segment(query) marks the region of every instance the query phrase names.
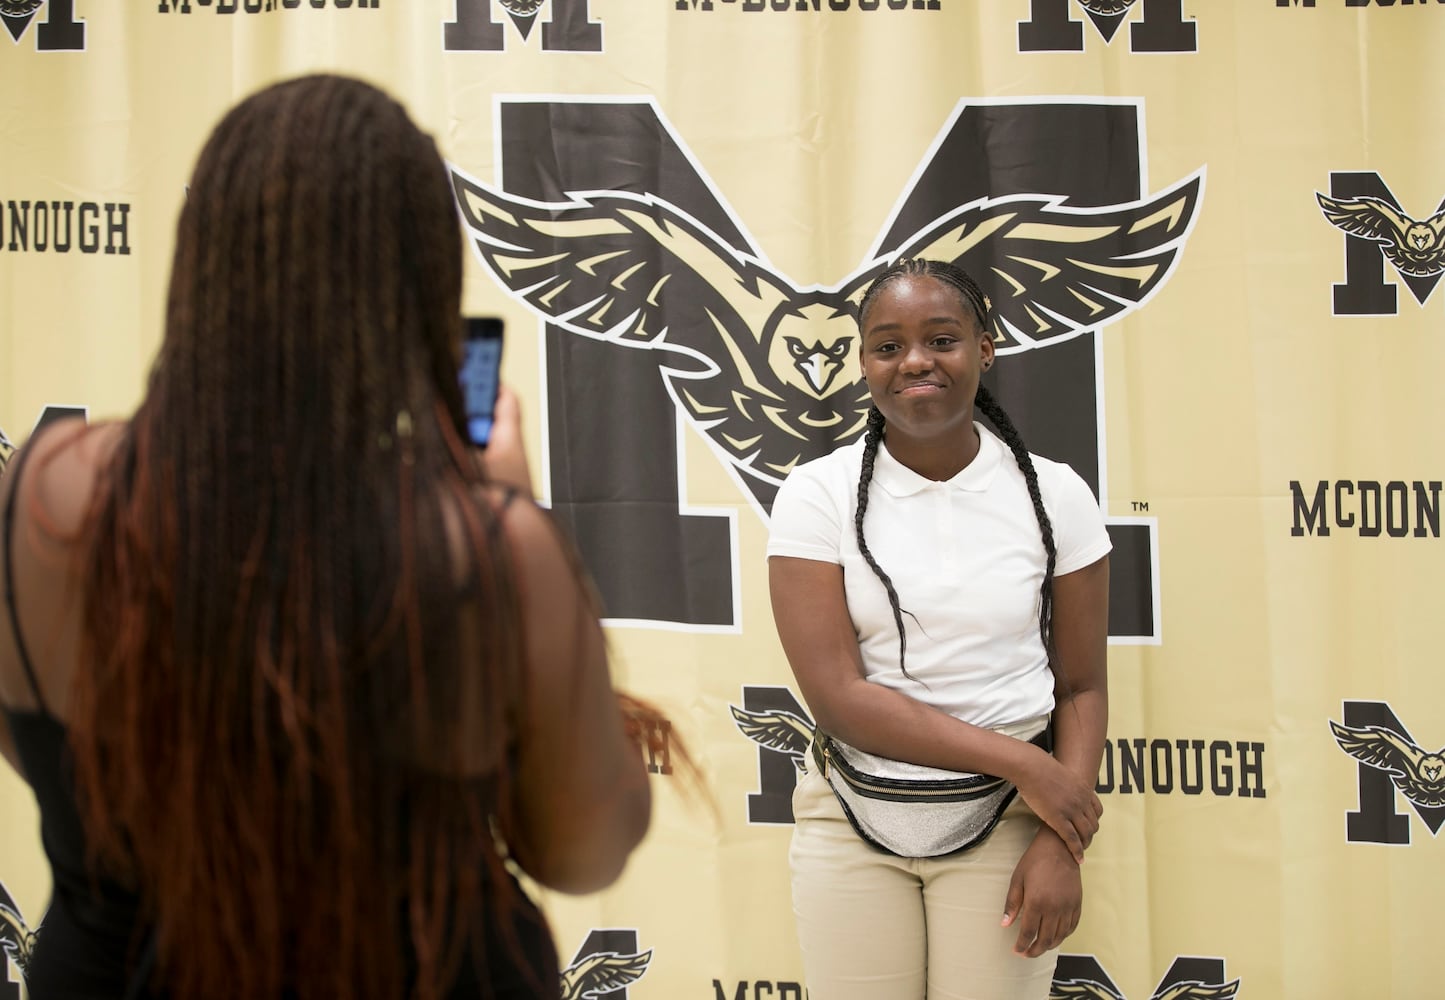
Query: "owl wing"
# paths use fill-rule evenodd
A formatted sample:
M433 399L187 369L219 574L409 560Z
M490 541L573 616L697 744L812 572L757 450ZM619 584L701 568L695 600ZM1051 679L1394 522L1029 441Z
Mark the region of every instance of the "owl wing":
M1093 980L1074 979L1066 981L1053 981L1048 1000L1125 1000L1122 996L1101 983Z
M562 995L565 1000L581 1000L620 989L638 980L646 972L653 951L649 950L641 954L624 955L614 952L602 952L589 955L563 972Z
M551 203L526 199L480 182L453 168L453 185L464 223L478 256L500 283L548 322L578 334L635 347L659 348L673 353L668 362L681 374L705 376L716 372L731 350L751 362L757 350L757 334L772 311L796 293L753 259L734 250L704 226L661 198L615 191L574 194L571 201Z
M1208 984L1200 982L1186 982L1173 985L1156 993L1150 1000L1235 1000L1241 981L1237 979L1231 982L1219 984Z
M980 199L954 210L905 243L896 256L926 257L953 261L974 277L989 295L994 312L996 351L1015 352L1074 336L1129 313L1144 303L1171 274L1198 213L1203 187L1203 172L1198 172L1156 196L1130 203L1097 207L1073 207L1057 196L1027 195Z
M1358 728L1341 725L1331 720L1330 725L1337 741L1344 751L1364 763L1400 776L1416 776L1418 769L1418 764L1424 754L1421 749L1391 730L1377 726Z
M1383 199L1372 196L1338 199L1316 192L1316 197L1327 220L1344 232L1391 246L1400 245L1413 221Z
M731 712L740 731L751 740L768 749L800 756L805 753L813 737L814 727L795 713L782 710L752 711L730 705Z

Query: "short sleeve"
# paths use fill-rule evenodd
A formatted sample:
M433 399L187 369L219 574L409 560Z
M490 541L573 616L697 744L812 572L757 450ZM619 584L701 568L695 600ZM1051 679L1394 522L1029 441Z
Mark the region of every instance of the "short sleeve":
M1090 565L1109 553L1113 547L1098 502L1090 488L1072 468L1064 464L1049 462L1050 493L1048 507L1052 521L1056 550L1055 575L1061 576Z
M787 556L841 564L840 543L844 512L840 508L847 503L829 489L827 475L817 467L802 466L796 469L784 482L776 496L771 511L769 540L766 551L767 556Z

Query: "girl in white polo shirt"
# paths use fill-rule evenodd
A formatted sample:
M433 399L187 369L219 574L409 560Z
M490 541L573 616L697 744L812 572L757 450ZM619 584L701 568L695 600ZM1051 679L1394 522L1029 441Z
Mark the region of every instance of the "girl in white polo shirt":
M948 263L914 259L895 263L870 286L859 307L862 367L873 404L862 441L793 470L775 499L768 550L772 602L780 639L806 702L833 756L813 755L794 795L795 830L790 852L795 910L810 997L819 1000L1045 1000L1059 946L1078 924L1082 897L1079 867L1103 809L1094 790L1107 723L1106 656L1109 539L1096 500L1082 479L1065 465L1029 455L1010 420L978 381L995 360L987 299L972 279ZM973 845L941 856L901 856L852 826L862 808L845 811L822 773L848 747L927 779L989 774L1006 780L1019 792L1001 813L989 812ZM880 804L907 820L909 803ZM999 434L974 421L977 408Z

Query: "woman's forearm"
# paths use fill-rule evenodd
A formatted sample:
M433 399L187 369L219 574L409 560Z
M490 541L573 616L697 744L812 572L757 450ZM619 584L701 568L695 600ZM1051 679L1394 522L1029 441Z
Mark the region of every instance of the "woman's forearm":
M897 691L859 678L821 700L827 707L819 712L819 725L831 735L866 752L916 764L962 772L991 774L1017 783L1044 757L1043 751L1025 741L973 725Z
M1053 719L1055 746L1053 755L1071 771L1092 784L1096 783L1103 752L1107 728L1108 709L1106 692L1096 690L1087 690L1076 693L1056 707Z

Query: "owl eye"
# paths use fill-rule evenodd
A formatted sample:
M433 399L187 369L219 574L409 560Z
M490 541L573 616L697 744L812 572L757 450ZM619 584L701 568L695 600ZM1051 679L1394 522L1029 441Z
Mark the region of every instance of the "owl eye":
M798 339L791 337L786 337L786 343L789 351L792 356L796 358L804 357L808 354L808 350Z
M836 359L845 358L851 345L850 341L845 339L828 348L826 352L829 357Z

